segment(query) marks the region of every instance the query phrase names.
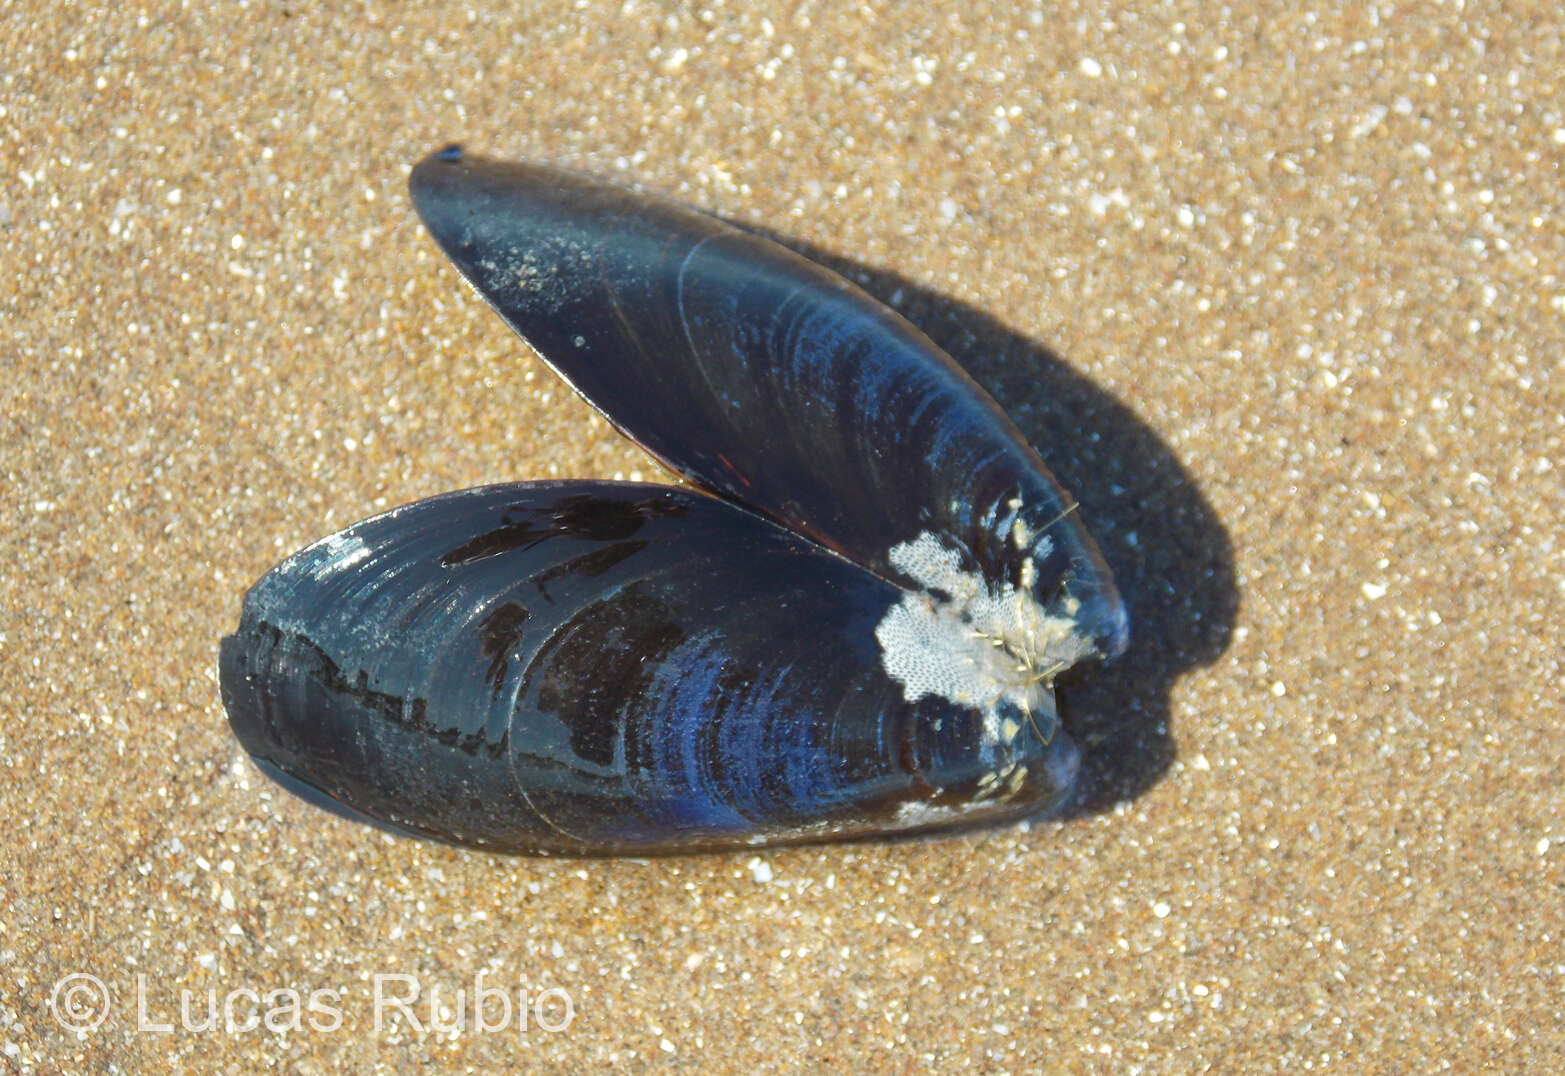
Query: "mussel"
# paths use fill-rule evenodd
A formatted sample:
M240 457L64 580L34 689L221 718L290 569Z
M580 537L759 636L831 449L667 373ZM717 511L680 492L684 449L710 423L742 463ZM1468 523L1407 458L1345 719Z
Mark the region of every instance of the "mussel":
M1080 756L1055 712L1054 678L1078 661L1116 656L1128 639L1124 606L1075 507L1001 408L925 335L843 278L771 241L685 207L548 166L483 160L451 147L417 164L409 182L416 211L470 284L591 405L696 489L591 480L495 485L433 497L356 524L285 559L247 592L239 628L220 645L220 691L235 734L266 774L322 806L399 832L498 851L582 855L674 853L916 831L1025 816L1058 806L1072 791Z

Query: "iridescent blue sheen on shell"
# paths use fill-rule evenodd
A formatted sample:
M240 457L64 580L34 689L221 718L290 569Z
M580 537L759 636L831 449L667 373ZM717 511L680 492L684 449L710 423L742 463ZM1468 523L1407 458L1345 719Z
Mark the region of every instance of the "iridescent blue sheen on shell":
M1114 656L1125 646L1126 618L1106 567L1068 499L998 405L921 333L840 277L776 244L686 208L553 168L490 162L449 150L421 162L410 181L418 213L468 280L542 357L608 419L701 489L580 481L499 485L431 498L352 526L287 559L248 592L239 630L222 643L223 698L238 738L270 775L329 808L410 833L502 851L645 855L909 831L1026 816L1055 806L1071 791L1079 756L1053 710L1053 678L1076 661Z

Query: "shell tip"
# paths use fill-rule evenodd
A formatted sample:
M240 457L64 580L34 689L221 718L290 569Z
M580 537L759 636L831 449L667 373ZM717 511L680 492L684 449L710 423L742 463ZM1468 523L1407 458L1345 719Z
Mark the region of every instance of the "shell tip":
M461 143L452 142L435 152L432 157L437 160L454 163L460 162L463 158L463 147Z

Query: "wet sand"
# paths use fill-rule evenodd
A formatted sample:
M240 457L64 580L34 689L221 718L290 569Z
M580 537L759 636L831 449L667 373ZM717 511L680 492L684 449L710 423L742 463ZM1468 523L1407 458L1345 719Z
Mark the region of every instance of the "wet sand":
M472 4L428 12L370 3L345 14L277 5L10 9L0 17L0 300L6 335L0 442L0 759L0 1049L15 1072L492 1070L881 1071L1548 1071L1565 1050L1561 632L1565 627L1565 375L1564 22L1550 4L1340 8L1047 5L1040 15L951 2L854 10L740 2L691 11L634 2L578 12ZM659 468L595 417L470 294L418 226L403 190L411 163L453 138L491 156L540 158L656 189L768 232L850 274L928 331L997 396L1074 493L1131 600L1135 643L1126 658L1069 686L1066 718L1088 753L1082 800L1065 818L939 839L636 862L494 858L390 837L329 817L269 785L233 742L217 697L213 660L246 587L281 556L368 513L447 489L564 475L656 478Z

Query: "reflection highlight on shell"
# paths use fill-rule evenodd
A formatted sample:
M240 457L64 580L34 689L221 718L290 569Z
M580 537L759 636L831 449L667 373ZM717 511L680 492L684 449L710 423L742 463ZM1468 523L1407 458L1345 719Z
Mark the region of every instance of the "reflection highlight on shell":
M594 407L697 489L585 480L496 485L431 497L348 527L281 562L246 594L239 629L221 643L221 694L236 736L266 773L319 805L400 832L498 851L584 855L683 852L917 831L1022 817L1056 807L1070 795L1080 758L1055 709L1054 678L1079 661L1115 656L1128 638L1124 607L1078 512L1002 409L923 334L850 283L779 245L688 208L550 167L486 161L451 147L421 162L410 177L414 204L436 241L503 319Z

